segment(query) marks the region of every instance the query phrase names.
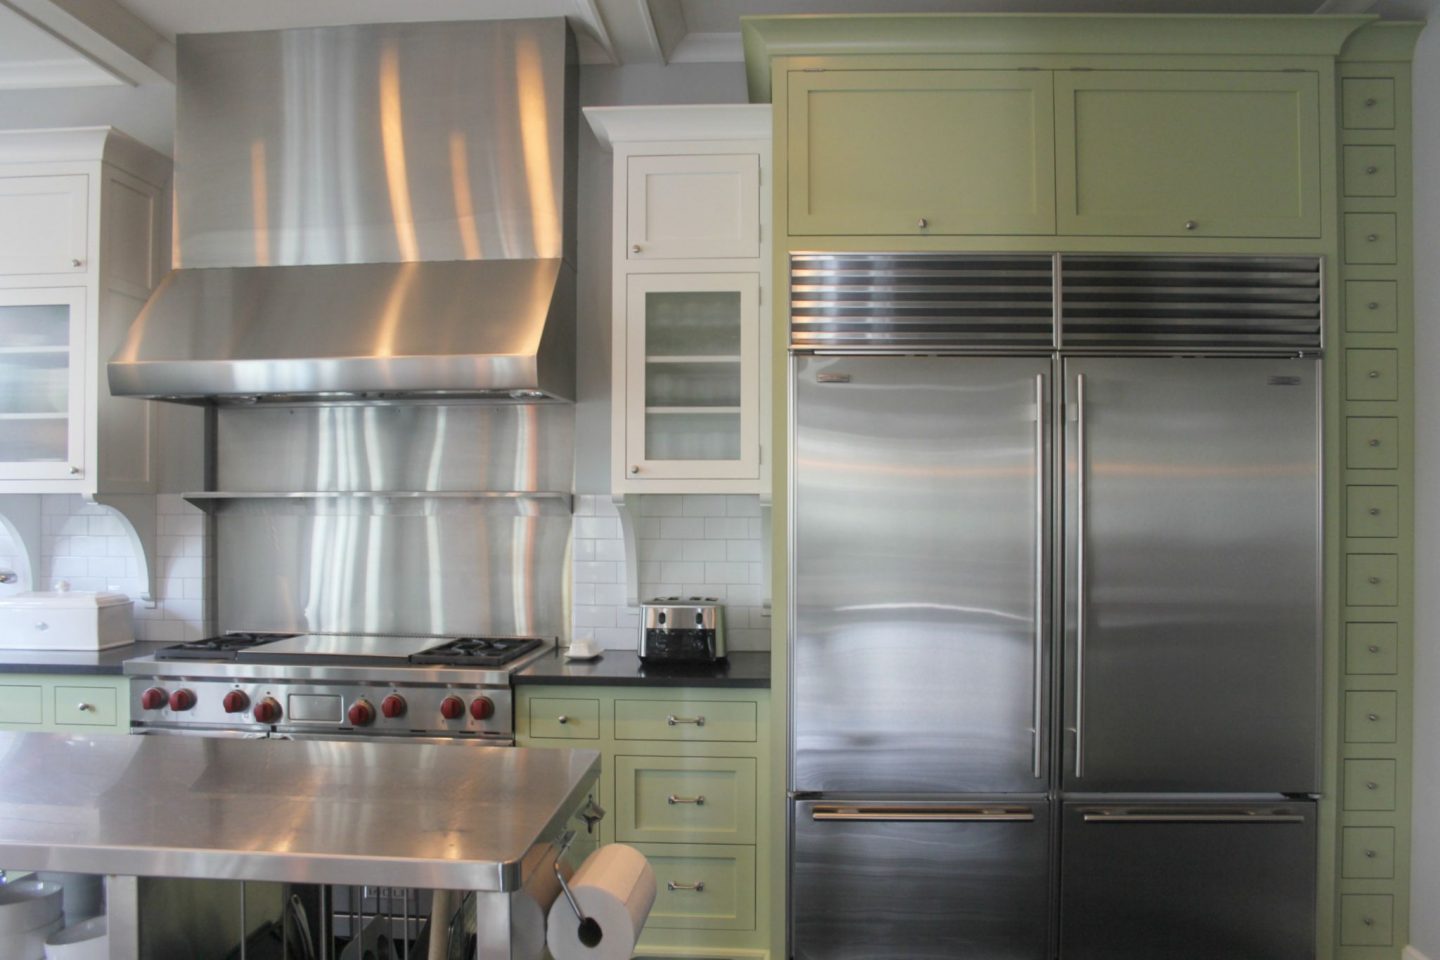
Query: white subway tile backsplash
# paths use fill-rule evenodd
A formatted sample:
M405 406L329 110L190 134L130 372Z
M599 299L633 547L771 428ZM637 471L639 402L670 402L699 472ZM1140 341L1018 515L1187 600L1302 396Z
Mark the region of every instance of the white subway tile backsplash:
M618 518L598 517L575 517L574 522L574 536L578 539L615 539L621 536Z
M758 497L722 495L640 495L626 499L635 525L638 589L640 600L666 596L711 596L726 604L728 642L733 650L764 650L770 647L770 622L763 609L764 585L760 582L761 512ZM584 535L601 532L580 519L610 515L614 507L609 497L581 495L576 497L574 637L591 636L604 648L633 649L638 643L640 609L627 605L623 563L625 547L616 523L614 537ZM592 572L580 558L581 550L593 550L594 562L613 556L617 573L613 581L591 581ZM610 608L614 620L607 619L598 609ZM593 547L579 548L581 542L593 543ZM581 588L590 588L581 601Z

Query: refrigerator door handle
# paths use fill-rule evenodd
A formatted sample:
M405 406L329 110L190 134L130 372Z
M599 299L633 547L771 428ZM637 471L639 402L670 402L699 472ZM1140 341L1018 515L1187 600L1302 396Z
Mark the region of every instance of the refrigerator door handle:
M1280 812L1214 811L1199 813L1169 813L1126 810L1122 811L1098 811L1081 814L1084 823L1143 824L1304 824L1306 820L1305 816Z
M815 806L812 811L812 820L817 821L921 822L1034 822L1035 814L1027 809L966 806L837 806Z
M1078 780L1084 776L1084 718L1086 615L1086 480L1087 464L1086 447L1085 374L1076 374L1076 542L1075 546L1076 564L1075 720L1074 776Z
M1044 673L1043 669L1045 642L1044 616L1045 602L1045 513L1044 452L1046 419L1045 406L1045 374L1037 374L1035 378L1035 393L1036 413L1034 466L1035 470L1035 488L1034 625L1033 701L1032 706L1033 730L1032 774L1037 780L1044 777L1042 759L1042 735L1044 687Z

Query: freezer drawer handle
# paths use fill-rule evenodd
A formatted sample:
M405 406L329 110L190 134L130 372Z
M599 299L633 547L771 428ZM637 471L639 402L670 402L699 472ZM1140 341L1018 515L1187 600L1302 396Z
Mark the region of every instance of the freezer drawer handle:
M1076 577L1074 728L1075 741L1073 774L1076 779L1084 778L1085 769L1085 668L1087 605L1086 546L1087 453L1086 448L1086 379L1084 374L1076 374L1076 541L1075 545Z
M1135 812L1123 813L1098 812L1082 814L1082 820L1087 823L1196 824L1230 824L1235 823L1258 824L1278 824L1305 823L1305 817L1295 814L1273 813L1253 813L1236 811L1231 813L1199 813L1195 814Z
M670 727L679 724L692 724L698 727L703 727L706 721L704 715L691 718L679 717L672 714L667 716L667 723Z
M1033 822L1036 816L1030 811L1021 809L958 807L864 807L818 806L812 810L812 821L922 822Z
M667 803L671 805L684 804L693 804L697 806L703 806L706 801L705 795L699 795L692 797L683 797L672 794L667 797Z

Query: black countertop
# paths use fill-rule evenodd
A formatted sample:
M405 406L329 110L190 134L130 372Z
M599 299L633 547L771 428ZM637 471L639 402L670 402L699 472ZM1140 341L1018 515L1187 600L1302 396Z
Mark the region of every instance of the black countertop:
M0 674L39 674L118 675L123 672L122 665L126 660L151 654L171 644L160 642L136 642L96 652L53 651L49 650L0 650Z
M666 663L660 664L641 662L634 650L607 650L596 660L566 660L559 650L553 650L511 676L515 685L527 684L763 688L770 687L770 652L732 652L726 660L703 664Z

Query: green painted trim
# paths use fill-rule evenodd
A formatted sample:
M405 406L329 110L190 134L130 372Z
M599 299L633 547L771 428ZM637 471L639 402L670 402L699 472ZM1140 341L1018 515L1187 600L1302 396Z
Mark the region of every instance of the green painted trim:
M1268 56L1282 54L1336 57L1352 33L1377 19L1372 16L1289 16L973 14L862 15L838 16L770 16L741 18L750 101L769 102L772 96L771 60L785 56L865 54L1074 54L1229 55Z
M1361 28L1350 36L1339 55L1341 63L1360 61L1409 63L1413 58L1414 49L1425 23L1420 21L1378 21Z

